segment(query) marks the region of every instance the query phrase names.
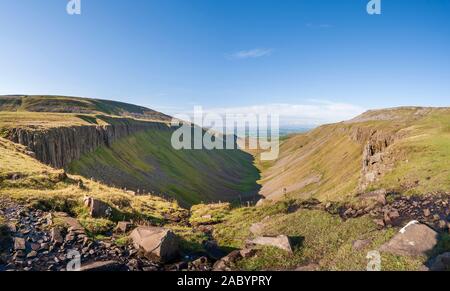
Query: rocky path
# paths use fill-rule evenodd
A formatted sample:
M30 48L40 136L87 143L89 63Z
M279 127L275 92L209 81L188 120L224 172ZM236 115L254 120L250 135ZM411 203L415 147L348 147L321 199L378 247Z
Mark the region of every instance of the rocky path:
M379 226L381 228L389 226L401 226L413 220L420 222L427 225L440 232L447 232L450 228L450 195L446 194L431 194L420 196L403 196L396 194L387 194L382 191L376 191L368 194L364 199L375 199L378 203L370 207L364 208L341 208L340 213L341 217L345 219L366 215L370 215Z
M64 271L74 266L73 259L80 258L82 270L156 271L165 269L170 267L148 260L141 256L131 245L125 246L119 246L110 241L98 241L90 239L84 232L75 219L63 214L59 214L71 226L64 232L52 223L54 215L39 210L29 209L11 200L0 198L0 214L4 219L9 231L10 238L5 250L0 255L0 271Z

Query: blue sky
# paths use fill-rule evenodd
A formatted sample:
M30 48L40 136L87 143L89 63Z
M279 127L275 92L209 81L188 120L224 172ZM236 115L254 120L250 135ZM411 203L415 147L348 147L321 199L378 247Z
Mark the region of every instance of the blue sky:
M172 114L191 110L195 104L217 111L229 108L244 112L261 108L273 108L288 117L286 122L299 124L330 122L348 118L366 109L410 105L450 106L450 0L382 0L382 15L370 16L366 11L367 0L135 0L82 0L82 15L69 16L66 12L66 0L0 0L0 94L46 94L82 96L118 100L147 106Z

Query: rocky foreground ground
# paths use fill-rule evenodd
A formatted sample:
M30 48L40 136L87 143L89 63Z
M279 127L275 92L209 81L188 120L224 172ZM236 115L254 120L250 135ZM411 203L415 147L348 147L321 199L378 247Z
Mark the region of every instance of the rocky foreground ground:
M0 214L5 218L5 222L8 229L3 231L8 233L8 239L2 242L4 251L0 256L0 271L63 271L76 267L74 259L80 258L81 264L81 271L99 270L118 271L140 271L185 270L207 270L212 268L211 261L205 257L187 257L180 262L169 264L162 263L157 257L148 259L144 252L137 249L131 243L123 245L116 244L113 237L102 240L96 240L89 237L76 219L72 218L64 213L49 213L29 208L7 199L0 199ZM125 223L119 223L117 232L127 232L129 225ZM56 224L64 223L68 228L64 230Z
M251 225L250 232L254 235L246 241L245 248L226 254L215 243L213 236L214 223L202 223L192 227L208 235L209 239L202 244L206 252L200 253L180 253L177 238L169 229L152 226L133 226L128 222L119 222L113 235L100 240L90 237L76 219L65 213L51 213L29 208L9 199L0 198L0 214L3 218L7 229L0 230L9 235L0 242L0 271L59 271L72 270L76 265L74 259L80 258L80 270L85 271L107 270L114 271L213 270L225 271L234 269L235 264L241 260L258 255L258 246L271 246L292 254L294 249L288 236L281 234L274 237L261 236L261 231L265 226L265 220ZM422 270L448 270L450 266L450 252L435 253L443 236L448 236L450 225L450 200L447 194L435 194L413 197L406 197L381 190L365 194L360 197L361 204L350 206L345 206L311 200L292 204L288 212L295 212L301 209L314 209L327 212L338 216L345 220L369 215L380 229L395 227L401 230L378 250L402 256L428 256L429 260ZM108 210L98 201L87 199L86 204L91 210L91 216ZM353 245L354 250L362 249L371 242L357 239ZM318 270L319 265L298 266L297 270ZM130 237L127 242L118 243L116 234ZM205 219L212 215L203 215ZM67 227L61 229L61 223Z

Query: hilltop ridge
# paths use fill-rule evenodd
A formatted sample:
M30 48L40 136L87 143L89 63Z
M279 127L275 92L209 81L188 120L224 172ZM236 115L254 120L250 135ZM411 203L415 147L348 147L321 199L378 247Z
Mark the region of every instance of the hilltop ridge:
M102 114L151 120L169 121L173 118L169 116L148 108L122 102L107 100L76 97L62 96L34 95L6 95L0 97L0 111L19 112L42 112L65 113L96 114Z

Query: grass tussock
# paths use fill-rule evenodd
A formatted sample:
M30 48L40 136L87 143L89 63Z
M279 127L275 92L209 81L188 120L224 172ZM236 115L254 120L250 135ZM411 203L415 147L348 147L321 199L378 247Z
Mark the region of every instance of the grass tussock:
M190 211L191 215L189 219L189 222L194 225L209 224L215 224L221 222L224 218L230 211L231 207L230 203L219 203L217 204L200 204L192 206Z

